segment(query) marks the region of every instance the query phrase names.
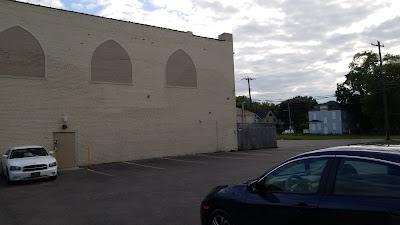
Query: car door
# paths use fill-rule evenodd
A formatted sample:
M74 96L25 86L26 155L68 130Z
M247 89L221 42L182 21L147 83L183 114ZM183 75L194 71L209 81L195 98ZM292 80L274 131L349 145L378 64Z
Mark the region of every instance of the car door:
M318 210L320 224L331 225L341 225L345 224L360 225L378 225L400 224L400 166L395 163L391 163L369 158L355 157L338 157L335 161L333 168L334 173L331 173L328 184L328 194L321 199Z
M285 163L273 170L260 180L258 184L265 188L258 188L265 191L253 192L249 189L245 194L243 200L243 214L245 217L241 223L248 225L252 224L256 225L267 224L294 224L298 225L305 224L309 225L316 224L312 218L314 212L317 208L327 177L333 157L310 157L308 158L298 159Z

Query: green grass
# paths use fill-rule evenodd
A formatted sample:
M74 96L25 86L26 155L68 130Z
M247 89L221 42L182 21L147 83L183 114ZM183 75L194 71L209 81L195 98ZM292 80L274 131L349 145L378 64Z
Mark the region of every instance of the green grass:
M280 140L325 140L346 139L378 139L385 140L385 136L383 135L379 135L359 134L342 134L344 135L332 134L325 135L319 134L302 134L298 133L296 134L289 134L285 135L281 134L277 134L277 139ZM393 140L400 140L400 135L392 135L389 137Z

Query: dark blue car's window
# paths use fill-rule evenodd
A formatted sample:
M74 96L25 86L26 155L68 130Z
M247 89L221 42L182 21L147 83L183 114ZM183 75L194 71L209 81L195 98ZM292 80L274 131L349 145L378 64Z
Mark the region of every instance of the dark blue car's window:
M375 161L358 159L342 159L338 171L334 188L334 194L341 195L365 196L382 197L391 197L400 198L400 167L395 165Z
M319 158L317 159L304 159L289 163L279 168L267 176L265 180L265 184L270 192L278 192L301 193L316 193L318 189L322 174L328 161L328 158Z

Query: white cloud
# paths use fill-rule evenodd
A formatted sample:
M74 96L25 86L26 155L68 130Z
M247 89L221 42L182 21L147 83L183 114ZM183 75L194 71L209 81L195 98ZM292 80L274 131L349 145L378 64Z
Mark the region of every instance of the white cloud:
M17 1L24 2L45 6L56 8L64 8L64 4L59 0L19 0Z
M226 32L232 33L234 27L252 20L256 23L264 24L277 23L285 17L284 13L280 9L259 7L254 1L248 0L235 0L231 1L213 0L177 0L173 1L167 0L151 0L146 4L150 4L155 10L146 11L143 2L138 0L101 0L97 1L93 0L81 0L79 4L90 5L93 9L95 4L102 9L97 13L102 16L142 23L185 31L191 30L195 35L217 38L219 34ZM217 7L221 11L217 11L215 7ZM231 16L226 14L230 11Z
M391 1L389 5L388 3L385 8L378 9L373 13L369 15L365 18L360 21L356 21L351 24L350 26L346 27L342 27L327 34L329 36L335 34L344 34L359 33L363 31L369 27L376 26L377 26L388 20L392 19L398 16L400 11L400 2L396 1ZM385 2L381 2L382 5Z
M191 13L193 10L193 5L191 1L185 0L173 0L175 1L167 0L150 0L150 4L151 3L155 6L171 11L178 11L187 14L191 14Z
M72 3L71 5L72 9L77 10L81 10L85 8L86 7L82 4L78 3Z
M120 0L116 1L110 0L98 0L100 1L95 1L98 5L102 7L102 9L99 13L99 15L118 19L129 20L136 20L141 18L144 13L143 7L143 3L137 0ZM92 3L93 4L93 0Z

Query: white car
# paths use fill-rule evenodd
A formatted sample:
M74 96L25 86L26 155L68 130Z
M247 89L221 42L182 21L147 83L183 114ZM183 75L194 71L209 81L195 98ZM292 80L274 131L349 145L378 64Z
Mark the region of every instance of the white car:
M285 130L281 133L284 134L293 134L294 132L294 130L292 129L287 129L289 130Z
M50 155L48 151L41 146L21 146L19 147L14 147L8 150L6 154L2 156L1 162L2 166L2 172L6 176L8 184L14 181L36 179L45 178L56 179L57 175L57 162L55 158Z

